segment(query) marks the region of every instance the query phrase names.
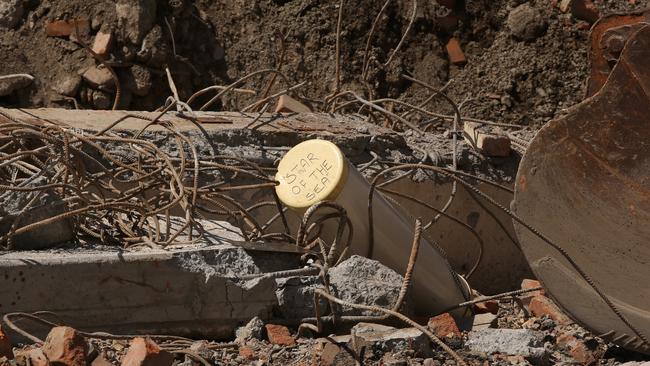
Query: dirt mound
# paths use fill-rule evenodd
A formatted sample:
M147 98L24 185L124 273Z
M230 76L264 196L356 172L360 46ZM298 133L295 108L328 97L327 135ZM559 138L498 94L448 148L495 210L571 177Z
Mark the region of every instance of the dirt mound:
M34 0L15 6L4 6L0 18L0 74L29 73L37 78L30 86L0 97L0 106L55 106L105 109L111 106L117 92L108 73L102 86L82 75L101 62L71 36L47 36L46 29L52 21L80 19L87 22L88 30L80 34L81 41L91 46L98 33L111 34L113 39L105 62L116 72L121 88L119 108L152 110L160 106L171 93L165 70L169 68L181 99L186 100L193 92L210 85L226 85L254 71L279 67L288 80L277 79L273 91L306 82L297 92L317 109L336 86L336 35L339 1L268 0L256 1L205 0L194 2L180 0L160 1L147 0L129 1L81 0L47 1ZM451 10L433 1L389 2L376 24L366 55L365 50L373 24L385 3L366 0L344 0L343 5L340 39L341 90L352 90L367 97L404 99L414 102L424 100L428 94L399 75L410 74L432 85L441 86L451 79L449 94L458 103L465 101L464 111L467 115L510 123L540 125L583 98L587 66L586 47L589 25L562 12L549 1L528 1L526 6L539 23L531 35L521 39L516 28L530 26L527 16L507 18L523 1L456 1L455 9ZM647 6L649 1L596 1L602 14ZM459 66L448 63L445 45L452 36L458 39L467 59L467 65ZM249 103L252 96L231 96L213 109L238 109ZM248 80L246 88L264 90L271 76L267 74ZM368 60L367 83L362 79L364 59ZM448 106L434 104L432 109L449 112ZM198 99L192 106L197 109L208 97ZM399 51L394 52L408 28Z

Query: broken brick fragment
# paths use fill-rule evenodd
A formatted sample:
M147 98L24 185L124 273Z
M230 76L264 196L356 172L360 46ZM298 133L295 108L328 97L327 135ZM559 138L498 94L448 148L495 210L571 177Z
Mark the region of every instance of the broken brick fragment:
M548 297L538 295L533 297L530 301L528 307L530 311L534 316L539 317L546 315L552 319L557 323L563 325L567 325L572 323L572 320L560 310L558 306L553 303L551 299L547 298Z
M239 349L239 355L244 358L248 360L252 360L256 358L256 356L255 352L251 347L245 346L241 346Z
M267 332L267 336L270 343L279 345L290 346L296 344L295 339L291 335L289 330L286 326L271 324L267 324L265 327Z
M109 55L111 48L113 44L113 35L111 31L105 32L101 31L96 34L92 48L92 51L96 53L99 57L106 57Z
M64 366L86 366L86 355L88 351L88 345L84 337L71 327L60 326L52 328L47 337L43 345L43 352L52 364Z
M148 338L137 337L132 340L129 348L125 356L122 361L122 366L172 366L174 359L173 355L166 351L161 349L154 341Z
M428 326L434 333L438 338L447 338L460 337L461 333L453 317L448 313L444 313L437 316L433 317L429 319Z
M508 136L501 133L496 133L485 130L482 124L473 122L465 121L463 128L463 135L466 141L474 148L486 156L497 157L505 157L509 155L511 151L511 142Z
M287 95L283 95L279 97L277 104L275 108L275 113L307 113L312 112L310 108L304 104L293 98Z
M84 35L90 33L90 25L88 19L75 19L70 21L64 20L57 20L47 23L45 29L47 36L54 37L67 37L75 34L75 27L77 27L80 34Z
M521 285L521 289L523 290L527 290L540 287L542 286L540 282L536 280L530 279L523 279ZM525 294L530 295L538 295L545 296L545 292L542 288L542 290L535 291L527 293Z
M447 43L446 49L450 62L455 65L463 65L467 63L466 58L458 40L458 39L452 37Z
M534 297L539 296L545 296L544 290L540 290L536 291L530 292L523 294L519 297L524 306L529 306L530 302ZM521 284L521 289L523 290L535 288L540 287L541 283L539 281L530 279L524 279Z
M3 332L1 326L0 328L0 358L4 356L5 357L10 360L14 358L13 351L13 349L11 341L7 335Z

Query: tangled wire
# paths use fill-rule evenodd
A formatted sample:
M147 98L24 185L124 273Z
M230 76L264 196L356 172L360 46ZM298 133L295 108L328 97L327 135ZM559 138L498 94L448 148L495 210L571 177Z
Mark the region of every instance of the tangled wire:
M107 244L162 246L197 242L208 232L200 219L211 218L225 218L239 228L246 241L288 239L288 225L274 190L276 182L254 163L234 156L213 155L200 157L193 143L176 129L171 122L151 120L145 128L131 135L119 134L107 129L92 134L53 124L31 124L6 115L0 126L0 202L15 199L19 193L24 204L14 216L3 218L12 220L9 230L0 237L0 248L9 249L14 248L14 239L22 234L65 220L74 226L75 238L97 241ZM177 156L173 156L142 137L143 131L155 123L164 127L173 137ZM265 225L257 220L253 211L268 207L275 208L287 231L271 233ZM276 199L247 207L233 196L233 191L266 190ZM42 220L30 221L30 209L44 204L63 207L53 215Z

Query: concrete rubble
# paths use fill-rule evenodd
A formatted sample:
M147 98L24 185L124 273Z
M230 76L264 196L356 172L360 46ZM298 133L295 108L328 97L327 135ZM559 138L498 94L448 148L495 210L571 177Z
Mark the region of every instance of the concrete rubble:
M488 354L493 354L497 353L511 355L519 355L532 361L537 364L544 363L549 354L543 346L543 334L539 332L528 329L493 329L489 328L480 330L473 331L468 334L468 339L465 345L470 351Z
M358 304L372 305L387 308L392 307L397 301L403 279L401 275L376 261L355 255L334 267L328 272L329 283L334 294L341 299ZM317 276L304 276L302 277L290 277L276 280L277 284L278 309L281 315L286 318L297 317L306 317L314 314L313 288L324 286ZM381 314L373 311L352 309L344 306L340 311L341 315L357 315L376 316ZM408 300L402 306L401 311L408 314L413 312L409 309ZM321 299L321 307L325 305L326 301Z
M521 217L563 200L580 209L583 190L553 192L553 184L572 183L563 176L544 186L552 195L533 196L528 205L518 206L545 173L530 160L550 161L559 140L580 158L573 179L608 197L617 178L638 195L618 207L635 224L647 222L646 187L647 138L629 142L626 133L648 134L634 122L617 129L596 117L630 115L620 89L647 102L650 73L643 61L650 44L650 12L638 10L650 0L471 1L439 0L425 2L247 1L122 0L86 2L78 0L0 0L0 38L3 42L0 81L0 366L126 366L293 365L448 366L525 365L650 366L645 303L634 302L648 293L641 283L636 295L590 266L584 247L575 252L550 228ZM623 112L613 107L592 116L603 127L576 137L571 128L588 124L570 118L593 99L622 100ZM333 142L342 171L318 150L299 150L297 144L315 139ZM606 92L582 85L591 65ZM454 289L455 297L422 290L421 282ZM303 207L290 199L328 192ZM635 243L642 255L629 259L638 274L647 253ZM611 91L624 69L634 81ZM600 317L614 319L620 327L599 328ZM433 250L444 265L423 266ZM284 170L283 159L296 149L300 155ZM390 237L402 223L410 229L398 240ZM445 274L421 281L431 267ZM560 132L540 142L554 122ZM632 13L610 17L611 12L634 9ZM583 311L594 316L588 321L575 315ZM532 247L526 236L545 243ZM295 197L278 194L287 186ZM613 219L603 215L605 232ZM315 186L305 179L320 174ZM590 176L604 168L606 177ZM540 145L548 152L534 156ZM595 156L597 168L586 164Z
M301 268L301 258L307 251L281 244L248 242L239 228L228 222L199 219L199 223L211 233L192 246L177 246L162 250L154 248L124 251L96 245L83 249L45 249L53 244L69 241L68 232L54 226L46 231L53 240L16 237L16 242L44 245L37 251L4 253L0 258L0 305L4 311L34 312L42 308L43 293L56 288L58 301L49 307L67 327L55 327L47 334L43 328L24 324L22 328L46 341L42 347L12 347L18 342L26 342L25 338L9 326L0 332L0 353L6 358L34 364L83 364L168 365L183 359L191 365L191 356L181 356L165 339L147 338L151 334L197 335L214 340L233 341L234 348L221 348L218 343L202 341L186 346L204 359L229 364L279 362L273 350L284 349L285 362L302 357L324 365L346 364L361 359L369 363L398 365L413 361L425 365L440 365L451 360L422 330L392 321L387 324L380 318L381 312L340 307L339 316L367 317L367 322L326 329L336 333L324 338L309 338L310 330L299 330L297 320L314 316L314 289L323 289L324 283L316 273L275 277L266 275ZM472 305L473 322L460 326L448 312L424 320L428 330L468 361L486 360L491 363L529 363L543 365L572 361L590 364L605 357L603 344L573 323L545 293L538 281L524 279L520 286L525 293L509 298L482 301ZM391 308L396 302L405 277L374 260L359 256L352 256L328 269L327 278L332 294L351 303ZM125 333L135 328L145 335L125 341L98 339L84 332L95 331ZM29 194L20 196L5 196L4 217L20 214L19 203L31 199ZM34 206L51 210L56 207L56 199L45 195ZM409 292L399 312L413 316L411 296ZM382 144L398 150L401 143L388 135ZM349 134L345 138L370 144L378 142L365 139L365 131L357 137ZM480 130L468 122L473 134L499 134L492 129ZM170 228L175 231L182 224L181 217L171 217ZM319 309L328 309L328 301L320 297ZM259 155L258 161L273 160L272 156ZM74 295L80 292L84 294L83 303ZM62 289L58 283L75 283ZM211 130L214 137L225 132ZM154 140L164 135L155 131ZM239 149L230 142L227 149ZM211 149L198 143L199 149Z

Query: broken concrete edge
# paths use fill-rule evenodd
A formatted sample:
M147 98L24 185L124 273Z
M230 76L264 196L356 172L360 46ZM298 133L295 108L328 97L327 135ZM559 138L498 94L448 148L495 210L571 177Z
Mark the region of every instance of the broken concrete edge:
M280 311L281 305L298 311L305 301L311 301L311 296L282 297L278 292L276 279L264 276L246 280L241 277L268 272L299 268L299 253L266 251L258 253L254 250L246 251L240 247L225 244L210 247L128 252L119 251L103 252L95 250L67 252L10 252L0 256L0 306L4 312L32 312L46 310L55 313L64 324L86 331L100 331L118 334L170 334L222 340L237 338L260 338L260 330L234 332L237 327L258 318L249 328L260 327L266 321L281 319L290 323L294 321ZM336 277L337 266L333 268L332 284L345 300L379 306L396 301L402 280L400 275L372 260L361 257L352 257L338 266L343 275ZM365 289L359 287L359 278L344 275L349 267L367 266L369 271L378 271L377 276L385 279L384 285L393 289L382 296L383 286L375 286L372 296L358 298L353 295ZM24 322L25 330L40 337L44 336L42 327ZM24 339L19 334L8 330L8 334L13 341ZM261 255L266 263L259 265L255 255ZM78 298L79 292L84 294L83 302ZM343 314L354 313L351 308ZM313 311L302 315L313 316Z
M254 160L261 160L272 163L275 157L254 159L255 155L268 156L282 154L278 150L264 151L266 147L291 147L304 140L318 138L330 140L340 146L348 156L353 158L362 154L365 150L381 152L389 150L403 151L406 156L412 153L399 133L364 121L360 116L320 113L264 113L254 125L249 125L260 115L256 113L223 112L204 112L196 111L192 115L168 112L159 119L173 123L177 130L197 137L198 147L208 151L211 156L210 142L220 148L219 155L233 153ZM147 125L149 121L134 116L141 116L151 119L156 118L159 113L135 111L68 110L53 108L27 109L10 109L0 108L1 112L28 123L41 124L50 123L71 128L81 133L100 130L118 120L123 119L113 130L127 132L138 131ZM158 125L152 125L145 131L152 135L169 134L166 129ZM205 137L192 120L199 123L211 142L203 141ZM367 155L358 163L365 162L373 157ZM231 149L222 150L221 146Z
M452 163L452 146L450 138L437 134L428 134L425 139L416 137L411 131L400 133L365 121L363 117L355 114L301 113L264 113L254 125L249 125L258 117L259 113L225 112L197 112L191 115L167 112L160 120L173 122L179 131L189 137L201 156L233 155L245 158L262 166L274 166L275 160L282 157L287 149L309 139L326 139L338 145L349 160L356 165L367 163L373 159L371 152L383 159L399 163L418 163L422 157L411 146L415 146L443 159L436 164L444 166ZM0 112L28 123L40 124L49 123L67 127L84 134L95 132L120 119L124 119L112 131L127 135L144 127L149 122L134 116L143 116L151 119L157 117L158 113L136 111L68 110L55 108L17 109L0 108ZM488 178L501 183L510 183L514 181L520 156L514 153L505 158L489 161L474 156L470 145L459 139L457 150L458 165L461 170ZM164 149L171 144L165 137L170 134L162 126L153 125L146 130L143 137ZM200 124L207 136L191 121L192 117ZM450 181L443 176L435 175L436 181ZM368 177L374 169L366 169L363 173Z
M130 334L136 330L140 333L153 334L199 335L216 339L231 339L235 328L256 316L268 320L277 302L274 279L260 277L242 281L241 276L262 273L255 261L255 252L252 256L242 248L232 245L221 245L197 249L189 248L168 251L156 250L133 252L116 251L108 252L88 251L84 253L77 250L67 253L39 252L11 252L0 255L0 305L3 312L30 312L46 310L56 313L63 322L81 330L110 332L120 334ZM299 253L276 253L274 268L270 268L268 251L264 253L264 271L293 269L299 266ZM25 324L27 331L42 335L42 327ZM8 329L11 339L23 339ZM80 293L85 294L82 302L79 298Z

